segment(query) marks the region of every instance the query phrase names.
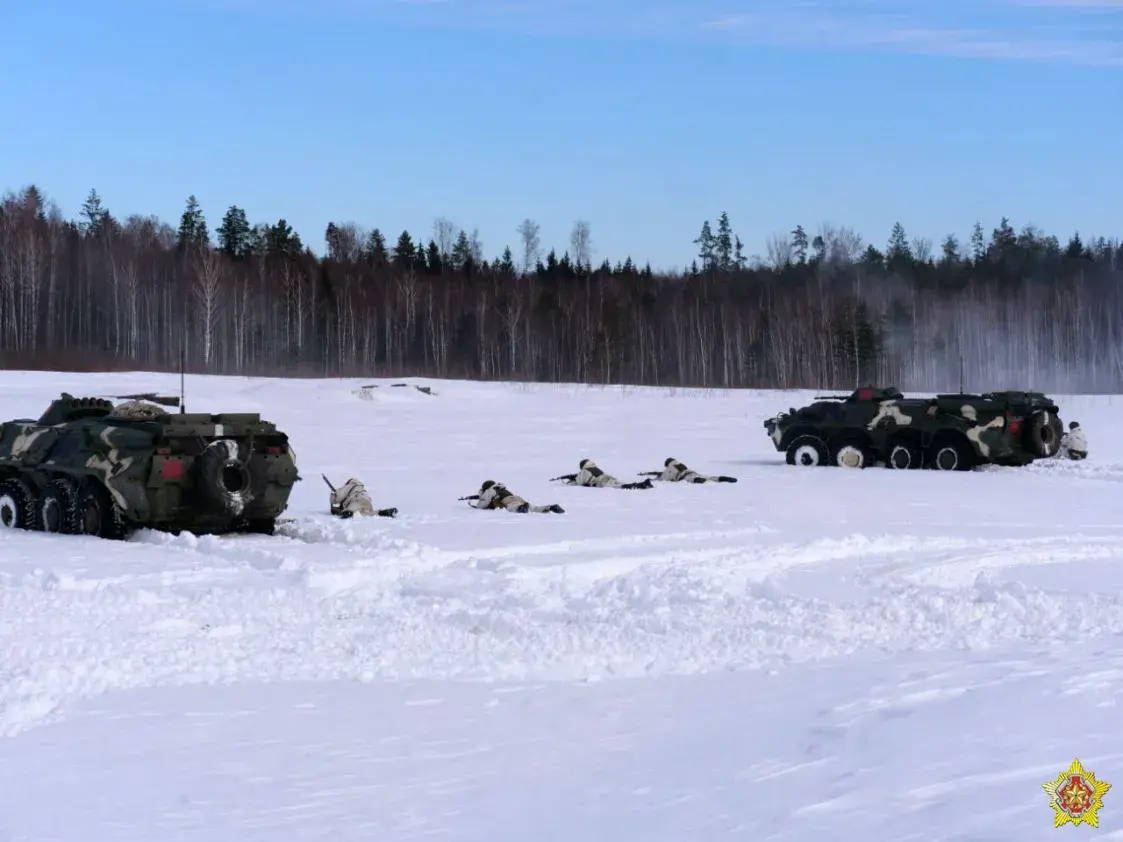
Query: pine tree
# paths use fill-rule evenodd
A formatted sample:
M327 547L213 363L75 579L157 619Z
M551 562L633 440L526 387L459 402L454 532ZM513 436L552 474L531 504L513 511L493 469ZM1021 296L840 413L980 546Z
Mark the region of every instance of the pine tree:
M703 224L699 237L692 242L699 247L698 257L702 260L702 270L707 272L712 271L715 267L715 238L712 232L710 224L707 219Z
M809 245L808 237L801 224L796 226L792 233L793 256L798 264L806 264Z
M385 238L380 229L376 227L370 233L363 251L363 255L368 264L377 267L386 264L389 260L389 256Z
M971 238L972 254L973 261L977 264L981 262L986 256L986 242L983 229L981 222L975 221Z
M81 209L80 216L79 231L88 236L96 236L104 230L104 224L109 212L104 208L102 200L96 189L91 189Z
M411 236L408 230L403 230L392 252L392 257L393 263L401 268L407 268L414 262L416 255L416 250Z
M430 239L428 246L427 268L434 274L440 274L442 269L443 261L443 256L439 247L435 239Z
M505 275L512 276L516 274L517 268L513 259L513 253L509 246L505 248L500 260L497 265L500 272Z
M913 254L903 225L899 221L894 224L891 232L885 257L885 264L891 271L906 268L913 260Z
M954 234L948 234L943 241L941 247L941 264L946 265L954 265L959 262L960 257L959 250L960 250L959 243Z
M246 257L250 252L251 228L244 210L237 206L231 205L225 214L220 225L216 230L216 234L220 251L231 258L238 259Z
M733 236L729 218L727 213L723 211L719 217L717 233L714 242L714 249L717 268L723 272L729 272L733 267Z
M470 241L466 232L461 230L452 249L451 256L452 264L455 269L460 270L464 268L472 259L472 249Z
M180 225L177 234L177 248L181 251L207 246L210 242L209 233L205 217L195 195L191 194L188 198L185 210L181 216Z
M273 256L281 256L294 257L299 255L303 250L303 245L299 236L283 218L266 230L266 244L267 252Z

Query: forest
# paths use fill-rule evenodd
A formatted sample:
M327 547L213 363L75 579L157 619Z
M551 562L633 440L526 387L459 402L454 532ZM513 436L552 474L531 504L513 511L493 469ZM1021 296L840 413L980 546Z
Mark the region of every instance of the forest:
M116 216L95 189L71 219L36 185L7 192L0 201L0 367L26 369L175 371L184 359L190 372L279 376L393 376L730 388L850 389L859 384L895 385L904 390L1031 388L1062 393L1123 392L1123 244L1117 239L1048 234L1030 225L974 222L967 243L949 235L937 246L897 223L878 245L846 225L794 223L769 237L762 254L748 256L725 211L682 238L697 257L682 273L655 272L630 260L595 259L590 223L577 220L565 248L546 248L532 218L512 226L511 246L486 254L479 235L438 216L429 232L389 232L343 220L326 225L318 255L285 220L252 224L244 208L232 205L211 221L193 195L176 224L141 215Z

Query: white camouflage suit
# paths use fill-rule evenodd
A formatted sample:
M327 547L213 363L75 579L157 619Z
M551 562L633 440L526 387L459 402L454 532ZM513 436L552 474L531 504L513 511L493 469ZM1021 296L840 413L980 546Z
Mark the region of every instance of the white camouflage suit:
M686 482L699 484L709 482L725 482L736 481L730 477L701 475L697 472L689 468L682 462L673 458L668 458L665 462L665 466L662 472L653 475L656 480L667 482Z
M624 485L618 479L611 475L605 473L590 459L583 459L579 464L579 471L571 484L587 487L609 487L618 488Z
M1062 436L1059 453L1072 460L1081 460L1086 458L1088 454L1088 447L1085 432L1075 420L1069 424L1070 430Z
M471 501L473 506L479 509L504 509L511 512L524 513L530 512L541 513L560 513L564 511L557 504L532 506L523 498L510 492L505 486L492 480L487 480L481 486L476 500Z
M559 476L553 479L564 481L566 484L593 488L615 488L631 490L652 488L651 479L647 478L639 482L624 483L615 477L604 472L590 459L585 458L579 464L579 470L576 474Z
M377 513L363 483L353 477L341 486L331 492L330 501L331 513L337 516L347 512L353 515L373 516Z

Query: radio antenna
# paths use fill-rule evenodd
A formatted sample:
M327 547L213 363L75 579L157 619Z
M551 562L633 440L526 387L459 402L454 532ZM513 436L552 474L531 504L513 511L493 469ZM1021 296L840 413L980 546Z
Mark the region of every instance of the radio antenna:
M185 414L185 342L181 340L180 367L180 415Z

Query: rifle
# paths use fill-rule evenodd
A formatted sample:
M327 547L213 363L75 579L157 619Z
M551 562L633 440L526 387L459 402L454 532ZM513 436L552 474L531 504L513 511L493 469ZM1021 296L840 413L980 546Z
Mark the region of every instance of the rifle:
M644 476L657 477L661 475L662 471L649 471L647 472L637 472L637 475Z
M468 501L479 500L479 494L475 494L473 495L463 496L456 498L460 501Z
M320 474L329 488L334 494L337 490L336 488L328 479L325 474Z
M568 475L563 475L552 478L548 481L554 482L555 481L564 480L569 482L573 482L577 479L577 474L566 474Z

